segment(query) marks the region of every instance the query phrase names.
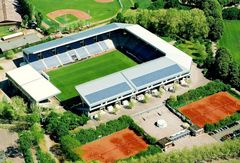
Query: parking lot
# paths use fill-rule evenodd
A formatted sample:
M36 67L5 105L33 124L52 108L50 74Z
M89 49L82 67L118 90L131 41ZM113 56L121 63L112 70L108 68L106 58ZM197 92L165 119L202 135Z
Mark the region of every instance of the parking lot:
M235 125L231 127L221 131L215 134L211 135L215 140L220 141L222 141L220 139L225 135L229 134L236 130L240 129L240 124L236 125Z
M187 136L178 140L174 142L175 146L168 149L167 148L167 152L175 150L178 150L186 148L191 148L195 146L200 146L209 144L218 142L212 137L205 133L200 135L199 135L195 137L196 136Z
M176 133L177 132L182 130L183 128L180 126L185 124L176 116L168 110L165 106L161 106L161 107L151 111L143 113L133 117L136 123L140 126L150 135L158 139L164 138ZM165 120L167 124L167 127L165 128L160 128L155 125L156 122L161 119L164 120Z

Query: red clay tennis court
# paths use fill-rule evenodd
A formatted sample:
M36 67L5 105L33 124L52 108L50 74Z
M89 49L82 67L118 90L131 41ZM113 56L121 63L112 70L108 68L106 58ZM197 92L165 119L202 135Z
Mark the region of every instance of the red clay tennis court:
M132 130L128 129L124 129L124 130L119 131L108 136L104 137L100 139L84 145L80 147L83 153L81 155L80 153L81 157L82 158L86 161L94 160L98 160L102 162L113 162L120 159L127 158L134 155L147 148L148 146L144 140L140 137L135 134Z
M234 113L239 110L240 110L240 100L236 99L226 92L220 92L213 95L204 98L200 100L179 108L180 113L181 112L192 121L192 122L200 127L204 127L204 125L208 123L210 124L215 123Z

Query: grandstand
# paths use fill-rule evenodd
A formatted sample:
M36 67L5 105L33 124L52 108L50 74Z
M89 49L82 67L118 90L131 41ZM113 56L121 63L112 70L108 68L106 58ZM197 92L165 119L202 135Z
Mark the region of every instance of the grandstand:
M84 62L86 59L106 54L111 51L116 49L138 63L138 65L120 71L76 86L76 89L81 97L84 108L79 108L88 112L111 105L125 99L134 97L140 93L148 91L182 78L189 77L192 60L189 56L142 27L138 25L118 23L113 23L111 24L88 30L77 34L66 37L30 47L23 50L24 57L24 61L33 67L37 72L50 71L59 67L76 62Z

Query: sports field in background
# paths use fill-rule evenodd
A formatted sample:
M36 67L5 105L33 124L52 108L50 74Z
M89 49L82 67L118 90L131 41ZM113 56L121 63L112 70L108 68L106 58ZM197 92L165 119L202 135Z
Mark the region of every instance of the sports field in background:
M71 23L78 20L78 18L73 15L67 14L66 15L60 16L55 19L62 24L66 24Z
M29 0L33 5L35 9L39 11L45 16L44 22L47 17L47 14L61 9L73 9L82 11L90 15L91 17L90 22L94 22L102 20L109 18L113 16L118 12L120 8L120 3L119 5L118 0L113 0L113 2L105 3L101 3L97 2L94 0L60 0L62 1L56 0ZM49 20L45 23L50 23Z
M137 64L136 62L135 62L119 51L112 51L110 53L83 61L79 62L48 72L49 77L50 75L50 80L56 87L60 89L62 93L57 96L58 97L60 101L64 101L73 97L75 97L79 95L75 89L75 86L89 81L101 77L108 75L113 73L133 66Z
M225 20L224 23L224 33L222 37L219 42L219 46L227 48L230 52L235 60L239 63L240 63L240 20Z

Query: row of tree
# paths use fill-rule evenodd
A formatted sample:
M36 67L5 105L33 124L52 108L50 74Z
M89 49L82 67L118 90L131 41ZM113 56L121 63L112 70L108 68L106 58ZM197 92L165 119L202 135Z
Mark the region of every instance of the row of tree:
M158 153L154 155L150 155L143 157L129 160L125 161L119 161L123 163L125 162L140 163L138 162L145 163L169 163L196 162L208 162L212 160L227 159L231 159L238 158L240 154L240 139L234 139L236 140L226 141L223 143L217 143L198 147L194 147L191 149L185 149L167 153Z
M43 17L42 13L38 11L36 12L34 11L33 6L29 0L21 0L17 1L19 2L20 9L20 13L23 19L22 24L23 26L28 27L26 26L31 26L34 20L35 20L38 27L40 27L43 19Z
M207 72L206 74L208 78L213 79L219 79L227 83L231 84L231 86L232 86L239 90L240 88L240 66L232 57L229 51L225 48L219 48L216 53L215 57L209 55L205 62L205 65L203 65L207 68Z
M209 82L209 83L205 85L189 91L181 95L180 95L175 98L171 98L167 100L167 103L170 107L174 108L178 108L182 106L186 105L190 103L198 100L204 97L206 97L210 95L214 94L221 91L226 91L230 90L231 87L218 80L214 80L216 81Z
M233 5L240 3L240 0L218 0L218 1L222 6ZM185 3L193 5L198 5L202 3L202 0L182 0L183 3Z
M204 126L204 130L208 132L213 131L222 127L224 127L229 124L231 124L235 122L240 120L240 112L236 112L236 113L223 119L224 120L221 120L218 122L214 124L207 124Z
M186 10L182 10L172 9L164 10L166 9L154 10L140 9L136 11L129 10L125 13L122 15L121 13L117 15L117 16L113 21L128 23L138 24L161 36L168 36L172 37L179 36L186 39L191 39L198 38L196 39L205 38L208 36L209 30L208 23L203 11L198 9Z

